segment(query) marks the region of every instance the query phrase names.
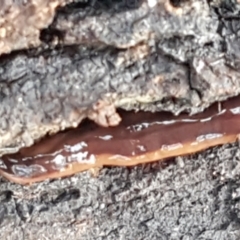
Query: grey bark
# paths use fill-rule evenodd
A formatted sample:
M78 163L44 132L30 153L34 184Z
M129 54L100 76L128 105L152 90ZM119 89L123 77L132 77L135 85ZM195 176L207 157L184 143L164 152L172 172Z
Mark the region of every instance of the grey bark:
M240 236L240 220L239 216L240 210L240 173L240 153L238 144L211 149L201 154L197 154L187 158L177 158L169 162L152 164L131 168L104 168L96 178L92 177L90 173L82 173L70 178L35 184L29 187L25 187L1 181L1 196L0 205L1 227L0 235L3 239L16 240L22 239L33 240L37 239L41 240L50 239L54 240L65 239L75 240L90 239L122 239L131 240L135 239L164 240L186 239L191 240L237 240Z
M47 30L43 28L41 37L42 43L37 49L25 50L2 56L0 64L0 96L1 100L0 111L1 120L0 125L0 153L16 152L20 147L32 145L34 142L48 133L54 133L67 128L78 125L84 118L89 117L98 123L98 115L103 112L108 123L108 111L113 111L117 108L157 111L166 110L178 114L183 111L188 111L192 114L201 111L214 102L239 94L239 62L238 25L237 16L239 7L237 3L209 3L203 0L184 2L179 2L177 8L172 2L158 1L153 8L150 1L136 2L132 8L127 1L111 1L108 8L101 2L97 1L93 2L69 4L62 8L58 9L54 20ZM53 39L56 32L61 36L61 41L56 43ZM101 108L97 107L100 102Z
M96 121L99 112L105 111L107 120L109 107L115 110L119 108L152 111L168 110L175 114L187 111L191 114L204 110L213 102L222 100L240 93L239 58L240 54L239 33L239 3L234 1L160 1L135 1L133 5L128 1L97 1L13 1L10 6L8 1L2 1L2 7L0 11L0 43L1 47L0 72L0 154L17 151L23 146L28 146L49 132L54 133L69 127L75 126L88 117ZM87 172L69 178L35 184L29 187L24 187L1 180L0 185L0 221L1 227L0 236L4 239L182 239L239 239L239 156L238 143L212 149L190 157L178 158L165 164L155 163L129 169L125 168L104 168L96 179ZM100 101L102 109L95 108Z

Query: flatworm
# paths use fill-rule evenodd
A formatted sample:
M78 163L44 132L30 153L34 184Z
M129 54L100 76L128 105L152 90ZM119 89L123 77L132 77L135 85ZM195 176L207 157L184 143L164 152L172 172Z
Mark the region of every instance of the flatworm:
M130 166L197 152L213 146L236 141L240 132L240 95L220 103L216 103L203 112L192 116L185 113L175 117L171 113L165 112L152 113L148 112L136 112L118 111L122 118L121 122L118 126L105 128L101 127L90 121L85 121L77 128L71 129L43 139L31 147L23 148L17 153L13 154L5 155L0 158L0 173L6 178L11 181L22 184L27 184L53 178L57 178L72 175L78 172L97 167L108 166Z

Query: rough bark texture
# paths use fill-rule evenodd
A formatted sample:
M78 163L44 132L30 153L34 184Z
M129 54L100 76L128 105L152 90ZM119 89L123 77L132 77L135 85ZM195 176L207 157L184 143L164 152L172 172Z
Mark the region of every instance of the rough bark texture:
M111 125L110 116L118 107L129 109L156 111L165 110L172 111L175 115L184 110L195 113L204 109L212 103L240 93L239 66L238 22L236 18L238 13L238 5L230 3L214 3L210 4L206 1L189 1L179 2L177 7L174 2L168 2L161 0L155 1L136 1L131 7L129 1L105 1L75 2L58 9L54 20L48 29L43 29L41 33L41 48L30 50L25 50L2 56L0 63L0 96L1 100L0 113L1 118L0 127L0 153L15 152L21 147L31 145L36 140L49 133L53 133L66 128L78 125L82 119L88 117L101 124L99 116L105 116L106 125ZM62 43L55 46L54 37L56 32Z
M183 111L194 113L201 111L212 103L240 93L240 63L239 21L240 5L234 1L213 1L199 0L179 1L151 0L133 1L101 0L83 1L58 0L48 1L35 0L30 1L0 1L0 54L4 54L0 60L0 154L17 151L21 147L30 145L47 133L54 133L69 127L76 127L86 116L99 123L99 115L104 116L107 124L114 124L109 120L117 108L154 111L166 110L178 114ZM30 187L23 187L3 181L1 183L0 209L1 229L0 236L6 239L97 239L239 239L239 155L238 144L213 149L189 158L178 158L163 167L159 164L150 164L130 169L122 168L111 168L102 170L99 177L93 178L87 173L79 174L72 178L36 184Z
M41 30L49 26L53 19L55 14L56 8L67 4L70 0L9 0L1 0L0 3L1 8L0 9L0 54L9 53L14 50L36 47L41 44L40 35Z
M11 240L27 239L32 240L87 239L122 239L131 240L135 239L164 240L182 239L187 240L236 240L240 239L240 220L239 216L240 210L240 155L239 146L236 144L213 149L201 154L186 158L178 158L166 165L158 163L129 169L123 168L117 168L103 169L97 178L93 178L90 173L83 173L70 178L50 182L40 183L27 187L1 182L1 194L0 205L1 227L0 235L2 239Z

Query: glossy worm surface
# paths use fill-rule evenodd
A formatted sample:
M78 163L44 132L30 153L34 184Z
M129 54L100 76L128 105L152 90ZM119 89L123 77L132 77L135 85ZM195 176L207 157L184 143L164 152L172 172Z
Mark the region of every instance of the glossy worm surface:
M90 121L86 121L80 124L79 128L73 129L45 138L31 147L21 149L19 153L2 156L0 162L0 173L6 178L12 181L22 184L27 184L51 178L56 178L66 176L95 167L108 166L129 166L192 153L217 145L236 141L240 132L240 97L235 97L224 102L215 104L202 113L192 116L185 114L178 116L174 116L170 113L162 112L157 113L143 112L138 113L121 111L122 121L119 126L115 127L107 128L100 127Z

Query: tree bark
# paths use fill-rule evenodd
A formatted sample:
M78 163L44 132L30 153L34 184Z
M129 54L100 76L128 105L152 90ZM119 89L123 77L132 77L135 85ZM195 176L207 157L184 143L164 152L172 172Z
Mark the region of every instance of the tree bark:
M0 67L1 104L0 109L1 118L0 129L1 143L0 141L1 154L18 151L22 146L29 146L48 133L54 133L67 128L78 125L84 118L89 117L98 122L98 115L104 111L107 119L108 108L118 108L157 111L166 110L178 114L183 111L188 111L192 114L203 110L215 101L219 101L238 94L240 90L238 55L239 49L238 38L234 31L237 4L231 6L236 8L232 13L225 13L226 9L223 3L211 6L207 1L195 1L183 2L178 6L173 6L172 2L158 1L154 7L150 1L137 2L129 8L128 2L113 2L107 7L98 1L86 3L71 4L59 9L52 24L46 29L42 29L42 38L47 41L37 48L30 50L23 50L2 56ZM56 32L62 36L61 43L51 40ZM100 103L101 109L97 107Z
M108 110L115 111L120 108L128 110L169 111L176 115L184 111L194 114L202 111L214 102L224 100L240 93L240 84L239 3L234 1L214 1L198 0L180 1L146 0L138 1L82 0L76 1L64 0L42 1L12 1L3 1L0 11L0 117L0 154L17 152L22 146L29 146L42 137L80 124L83 119L88 118L99 123L99 116L103 111L107 120ZM192 157L175 159L163 167L161 163L149 164L133 168L111 168L103 169L98 177L94 178L87 173L82 173L70 178L37 184L29 187L22 187L2 180L0 210L2 230L0 234L4 239L19 239L19 233L25 239L67 239L167 239L239 239L239 207L238 184L239 153L237 144L210 150Z

